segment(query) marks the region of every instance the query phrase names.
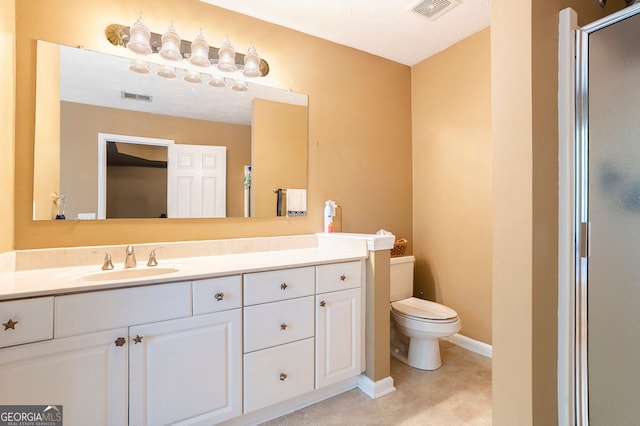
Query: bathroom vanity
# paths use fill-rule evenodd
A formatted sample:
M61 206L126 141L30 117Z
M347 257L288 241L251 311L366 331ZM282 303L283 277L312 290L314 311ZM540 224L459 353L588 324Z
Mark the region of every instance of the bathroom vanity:
M157 275L140 261L137 267L125 270L118 262L114 271L100 271L100 265L24 270L2 273L0 284L0 392L2 404L63 405L65 424L154 425L172 423L212 425L225 421L241 424L267 419L357 386L359 377L364 368L364 311L367 244L355 238L351 241L289 250L274 250L161 260Z

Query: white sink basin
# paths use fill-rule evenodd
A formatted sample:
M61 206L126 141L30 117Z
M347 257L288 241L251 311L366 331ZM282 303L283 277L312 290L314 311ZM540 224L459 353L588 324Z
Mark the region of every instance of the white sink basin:
M174 273L179 271L178 269L169 267L159 268L137 268L113 270L104 271L88 275L81 276L79 280L92 282L95 281L104 281L121 280L141 278L145 278Z

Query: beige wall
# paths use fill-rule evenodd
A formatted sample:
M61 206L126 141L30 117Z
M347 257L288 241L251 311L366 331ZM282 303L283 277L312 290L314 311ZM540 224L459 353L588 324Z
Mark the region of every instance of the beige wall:
M15 129L14 125L15 113L15 62L14 58L15 28L14 14L15 0L3 0L0 4L0 144L0 199L0 245L0 253L12 250L14 246L14 156Z
M131 22L149 3L141 0L102 2L95 0L71 0L53 5L47 0L21 0L15 5L21 25L17 28L18 68L16 110L16 248L103 244L147 241L306 233L321 230L323 199L336 199L344 208L345 231L370 232L381 226L403 236L412 236L411 227L411 151L410 69L373 56L212 7L195 0L176 2L157 0L144 18L155 31L162 31L171 19L186 26L189 34L196 34L200 26L213 41L229 33L237 46L260 40L259 52L271 63L269 82L309 94L309 175L310 217L296 219L177 221L168 225L155 220L81 223L31 222L35 38L107 51L102 32L108 22ZM491 61L493 212L493 409L495 425L556 424L557 208L557 12L568 5L577 10L582 25L624 6L624 2L611 2L601 9L596 1L560 0L492 0ZM10 21L12 1L2 3L3 58L11 60L11 43L4 40L14 32ZM1 168L8 178L0 180L3 201L12 204L11 174ZM11 93L13 84L4 67L0 83L4 93ZM1 113L0 120L8 120L8 142L4 134L0 143L11 152L11 120ZM0 226L1 247L11 246L11 232ZM11 222L11 215L0 202L0 219ZM0 112L14 113L10 103L4 97ZM3 156L1 165L14 166Z
M17 28L17 65L20 71L17 77L16 166L16 249L41 247L128 243L311 233L321 231L324 200L333 199L343 206L345 232L374 232L383 227L404 236L411 236L411 170L409 166L411 157L410 68L378 57L208 5L197 0L172 1L160 0L150 3L143 0L124 1L74 0L56 3L45 0L22 0L16 3L16 14L20 24ZM201 29L212 45L228 34L239 51L253 41L260 53L270 64L270 74L260 82L309 94L308 190L309 217L304 218L172 220L168 223L159 219L80 222L32 222L32 213L35 63L35 40L39 39L111 53L117 48L109 44L104 37L104 28L111 23L131 24L142 10L148 27L161 33L172 20L183 38L190 39Z
M307 107L288 104L261 99L257 99L253 102L252 127L252 162L252 215L257 217L272 216L276 213L277 196L272 190L278 188L298 188L302 189L307 187L306 161L300 159L307 158L307 143L300 143L308 138ZM282 214L286 215L286 205L283 200Z
M250 164L251 154L251 130L250 126L191 119L107 108L67 102L61 102L62 157L61 164L62 185L67 199L67 219L75 218L77 213L97 213L97 165L98 161L97 136L98 132L124 135L168 139L174 140L178 144L227 146L227 216L238 217L243 216L243 165ZM46 168L39 165L36 169Z
M106 196L107 200L106 213L106 218L157 218L167 213L167 169L151 167L110 167L108 172Z
M416 258L415 279L415 294L445 304L457 311L462 321L462 335L491 344L492 220L491 213L491 74L490 32L487 28L432 57L412 67L413 189L413 252Z
M557 425L557 341L558 171L558 83L558 12L565 7L572 7L578 12L579 24L583 25L623 7L625 2L611 2L603 9L597 1L587 2L575 0L527 0L523 1L495 0L491 2L492 107L493 151L493 422L496 426L509 425Z

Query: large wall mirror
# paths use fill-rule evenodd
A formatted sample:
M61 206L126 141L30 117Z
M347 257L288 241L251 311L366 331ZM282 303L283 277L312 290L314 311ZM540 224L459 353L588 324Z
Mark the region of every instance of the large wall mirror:
M247 91L235 91L229 83L224 87L213 87L205 74L201 83L188 83L180 73L173 80L158 76L153 64L148 74L130 72L131 59L42 41L38 41L37 55L33 209L34 220L184 217L270 217L283 211L284 193L297 194L297 214L306 212L308 95L249 82ZM199 154L202 169L217 169L213 175L186 176L174 169L193 165L186 152ZM217 203L215 208L194 209L194 198ZM194 186L195 179L200 179L204 184Z

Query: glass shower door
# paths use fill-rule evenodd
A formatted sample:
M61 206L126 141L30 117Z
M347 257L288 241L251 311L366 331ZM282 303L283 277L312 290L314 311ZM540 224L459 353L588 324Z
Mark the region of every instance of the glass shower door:
M589 237L589 255L586 259L586 277L582 277L586 292L586 354L588 397L588 417L590 425L640 425L640 15L637 6L628 8L636 12L600 24L587 31L588 42L587 69L588 95L587 143L583 146L582 163L585 167L581 189L586 216L579 220L590 224Z

